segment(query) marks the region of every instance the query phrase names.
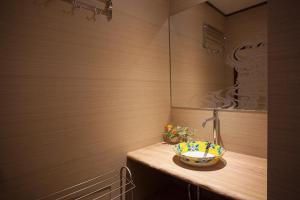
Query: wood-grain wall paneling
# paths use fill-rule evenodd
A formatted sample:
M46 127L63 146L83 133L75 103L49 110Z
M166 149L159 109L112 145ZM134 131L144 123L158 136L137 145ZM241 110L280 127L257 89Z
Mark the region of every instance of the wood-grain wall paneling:
M76 183L112 168L119 167L125 160L125 152L160 141L160 133L164 124L169 120L170 103L168 28L169 1L161 0L155 1L123 0L114 2L112 21L108 22L104 16L97 16L95 22L85 19L93 13L76 10L73 15L67 14L73 6L65 1L54 0L44 7L35 5L44 1L30 1L15 0L2 2L0 9L0 67L0 93L1 97L0 118L1 129L0 142L0 199L34 199L38 197Z
M265 158L267 157L267 113L251 112L243 112L219 111L220 127L220 131L221 141L226 150ZM213 112L208 110L196 110L190 109L172 108L172 115L171 119L174 124L179 124L189 126L195 128L196 132L195 137L196 139L213 141L213 122L208 122L205 128L202 127L202 122L206 119L213 116Z
M224 111L219 113L220 125L220 130L221 138L225 148L230 151L266 158L267 156L267 113L259 112L228 112Z
M299 47L300 43L300 20L299 9L300 5L299 1L287 0L288 1L272 0L269 4L269 63L268 78L269 82L268 87L269 91L268 144L268 199L274 200L291 199L299 199L299 193L300 161L299 157L300 135L300 122L299 124L300 116L300 67L300 51Z
M196 139L203 140L213 141L213 137L212 132L213 127L212 123L207 123L206 127L204 129L202 126L202 122L207 118L212 116L212 112L210 111L203 110L181 109L172 108L171 111L171 119L172 123L184 126L188 126L194 128L195 132L194 136Z
M199 4L205 2L205 0L171 0L170 3L170 11L171 15L181 11L189 8Z

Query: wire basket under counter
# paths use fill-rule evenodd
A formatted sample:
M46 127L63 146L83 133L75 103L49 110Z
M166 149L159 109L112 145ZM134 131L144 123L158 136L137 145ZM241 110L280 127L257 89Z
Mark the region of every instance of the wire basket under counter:
M77 184L45 196L36 200L125 200L125 198L129 200L133 200L133 192L136 186L133 181L131 171L127 166L123 166L118 170L113 170L98 176L89 179Z

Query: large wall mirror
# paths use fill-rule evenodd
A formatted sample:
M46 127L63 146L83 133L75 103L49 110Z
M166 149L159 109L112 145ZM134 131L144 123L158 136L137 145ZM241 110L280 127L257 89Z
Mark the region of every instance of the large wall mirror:
M172 106L175 107L200 109L211 108L241 110L248 110L263 111L267 110L267 2L259 0L221 0L197 1L193 0L179 1L174 0L171 5L170 28L171 81ZM181 4L182 8L177 8ZM191 1L193 5L189 4Z

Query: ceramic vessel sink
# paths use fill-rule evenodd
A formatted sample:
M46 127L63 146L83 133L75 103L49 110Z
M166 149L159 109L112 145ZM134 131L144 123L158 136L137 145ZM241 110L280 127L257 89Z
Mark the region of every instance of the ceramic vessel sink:
M209 166L216 164L224 154L225 150L224 148L218 145L210 143L206 141L194 141L192 142L183 142L178 144L174 146L174 150L177 156L179 156L180 160L185 163L189 165L202 167Z

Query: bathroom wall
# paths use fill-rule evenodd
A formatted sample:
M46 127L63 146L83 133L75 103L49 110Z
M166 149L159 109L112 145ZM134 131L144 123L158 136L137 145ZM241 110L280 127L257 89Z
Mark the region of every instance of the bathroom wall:
M266 112L245 112L223 111L219 111L220 129L220 143L224 146L226 150L265 158L267 157L267 118L268 116ZM213 113L211 110L196 110L190 109L172 108L172 122L176 124L193 127L196 133L195 136L196 139L204 140L213 141L213 123L209 121L204 129L202 126L202 122L207 118L212 117Z
M85 19L92 14L86 11L75 11L74 15L68 14L72 6L66 1L52 0L42 6L36 5L47 1L41 0L34 1L13 0L2 2L0 9L0 67L0 93L1 97L0 118L1 129L0 144L0 199L33 199L81 181L121 165L124 161L126 152L160 141L162 127L169 119L170 103L168 27L169 0L128 0L114 1L113 18L111 22L107 22L105 16L97 16L96 22Z
M291 0L282 1L280 0L271 0L268 12L269 14L269 21L268 25L269 31L269 49L268 88L269 92L268 141L268 199L274 200L291 199L299 199L299 181L300 173L299 169L300 163L299 151L300 141L300 133L299 135L300 125L299 121L300 119L300 78L300 56L300 47L300 17L299 12L300 2Z
M170 4L170 13L173 14L174 14L181 11L194 6L200 3L205 2L205 0L172 0Z

